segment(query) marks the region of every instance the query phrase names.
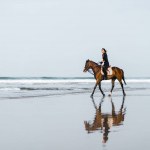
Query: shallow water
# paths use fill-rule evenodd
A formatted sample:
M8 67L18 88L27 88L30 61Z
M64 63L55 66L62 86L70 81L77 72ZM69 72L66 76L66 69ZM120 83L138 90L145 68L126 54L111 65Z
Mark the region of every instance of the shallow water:
M124 101L122 97L113 97L112 99L112 103L113 101L115 108L116 106L115 114L113 114L112 109L113 108L109 106L109 111L108 108L108 102L107 98L105 99L103 103L107 103L107 105L102 106L104 113L101 114L101 121L102 127L100 128L95 129L90 133L86 130L88 135L93 138L92 140L95 144L95 148L93 149L99 149L118 150L123 149L121 150L136 149L149 149L150 147L149 140L149 135L150 131L148 126L150 122L149 115L150 112L149 107L150 103L149 99L150 97L148 96L128 96L124 99ZM94 114L93 112L93 117L89 118L90 121L92 125L96 124L95 118L96 113ZM120 104L121 100L123 102ZM94 148L94 144L91 142L92 143ZM111 103L111 99L109 102ZM99 115L100 117L100 112Z
M20 78L22 79L15 78L17 79L0 79L0 149L5 150L27 150L47 150L51 149L58 150L71 150L69 149L78 150L90 150L92 149L97 150L101 149L108 150L126 150L135 149L139 150L144 149L150 149L149 136L150 131L149 128L150 121L149 117L150 111L149 107L150 105L150 88L149 79L133 79L127 80L127 84L125 87L124 85L127 96L123 98L120 86L117 81L111 98L108 95L111 88L111 82L102 82L102 88L107 96L104 99L98 88L97 88L93 99L89 98L94 86L94 80L90 79L53 79L49 78L39 79L28 79Z
M0 78L0 100L5 99L13 99L28 98L41 97L54 96L63 95L74 94L87 93L91 93L93 89L95 82L95 80L90 78L44 78ZM150 79L128 79L126 80L127 84L125 87L124 85L125 91L136 91L150 89ZM111 82L109 81L102 81L102 89L106 92L110 91L111 87ZM118 82L116 82L115 85L114 91L120 91L121 93L121 88ZM96 91L97 93L99 92L98 87Z
M94 99L89 98L90 93L82 93L57 96L20 99L6 99L0 100L0 149L7 150L27 150L47 150L51 149L58 150L85 150L83 149L90 150L92 149L97 150L101 149L104 150L127 150L134 149L138 150L145 149L150 149L149 136L150 132L149 127L150 121L149 117L150 111L149 107L150 105L150 95L149 97L150 89L127 91L127 96L123 99L121 91L116 91L111 98L107 96L103 99L98 91L96 93ZM85 126L85 122L97 125L92 131L88 131ZM98 108L97 118L99 122L94 123L96 112L96 108ZM115 108L112 114L112 106ZM101 112L99 108L101 102Z

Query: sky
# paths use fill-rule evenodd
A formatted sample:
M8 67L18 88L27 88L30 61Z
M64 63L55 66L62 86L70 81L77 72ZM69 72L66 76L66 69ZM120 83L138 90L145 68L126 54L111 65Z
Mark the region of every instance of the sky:
M116 66L123 69L126 77L150 77L150 68L149 70L150 63L149 59L150 55L150 0L127 0L123 1L119 0L42 0L1 0L0 3L0 76L11 76L16 77L20 76L37 77L43 76L64 77L86 77L92 75L83 73L84 64L87 59L97 62L101 61L101 49L102 47L106 48L108 52L108 56L111 66Z

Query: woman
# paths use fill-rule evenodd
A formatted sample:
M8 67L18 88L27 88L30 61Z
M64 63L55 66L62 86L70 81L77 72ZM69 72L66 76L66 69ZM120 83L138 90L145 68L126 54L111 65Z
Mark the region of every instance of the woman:
M101 49L102 55L102 61L101 62L102 66L102 70L104 73L104 80L107 80L107 70L109 66L109 63L106 49L104 48Z

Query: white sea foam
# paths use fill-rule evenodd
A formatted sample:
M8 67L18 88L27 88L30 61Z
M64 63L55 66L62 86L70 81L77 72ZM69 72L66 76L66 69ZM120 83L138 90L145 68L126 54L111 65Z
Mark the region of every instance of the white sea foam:
M27 84L37 84L35 83L40 84L56 83L94 83L95 81L95 79L66 79L68 80L64 79L66 80L61 79L55 80L48 80L50 79L46 80L37 80L39 79L32 80L26 79L24 80L20 79L18 80L0 80L0 83L7 83L5 84L9 83L7 84L11 83L14 84L12 83L16 84L14 83ZM126 82L129 83L150 83L150 79L126 79ZM108 83L112 80L108 80L108 81L101 81L106 83L108 82Z
M0 88L0 91L20 91L20 88Z

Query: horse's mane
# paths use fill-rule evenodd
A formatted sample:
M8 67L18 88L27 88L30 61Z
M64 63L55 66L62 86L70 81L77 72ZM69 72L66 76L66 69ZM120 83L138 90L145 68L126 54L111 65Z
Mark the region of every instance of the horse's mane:
M91 62L95 63L97 65L99 64L93 61Z
M99 67L100 67L102 66L97 63L91 60L89 61L93 63Z

